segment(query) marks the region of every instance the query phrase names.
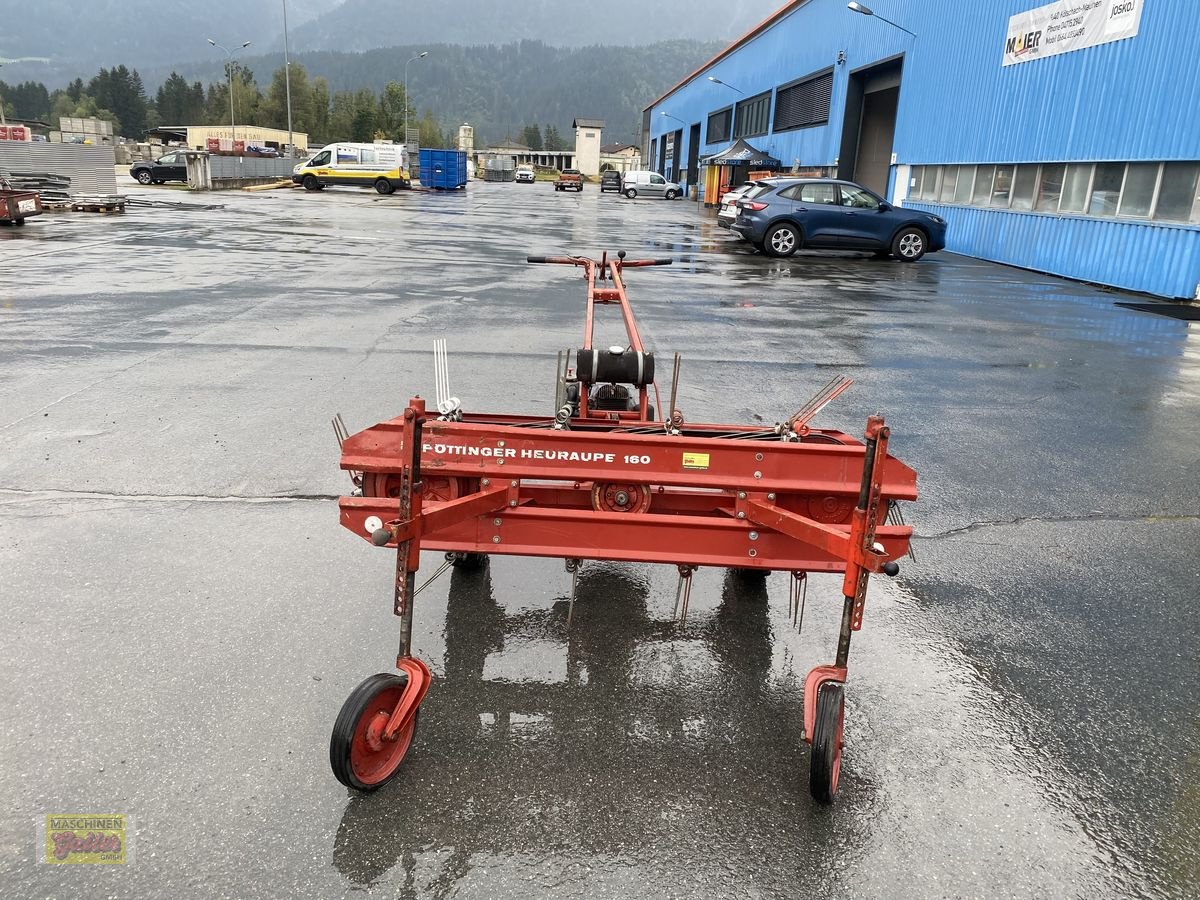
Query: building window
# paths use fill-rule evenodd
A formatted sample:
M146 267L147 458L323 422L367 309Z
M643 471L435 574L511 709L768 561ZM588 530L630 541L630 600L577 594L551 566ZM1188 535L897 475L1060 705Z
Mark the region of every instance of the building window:
M909 197L914 200L1000 209L1161 221L1200 225L1200 162L1107 162L1099 163L1072 163L918 166L912 167Z
M757 136L767 133L769 125L770 101L770 92L766 92L736 104L735 124L733 137L737 138Z
M707 144L729 141L731 134L732 108L728 108L709 114L707 125Z
M1123 163L1103 163L1096 165L1091 188L1087 213L1098 216L1111 216L1116 214L1125 168Z
M1025 211L1032 210L1034 202L1034 195L1037 184L1039 165L1017 165L1012 190L1010 204L1011 209Z
M1067 166L1062 197L1059 207L1059 212L1083 212L1091 177L1091 165L1072 164Z
M833 86L833 71L832 67L823 72L805 77L799 81L779 88L777 92L773 130L777 132L787 130L822 125L828 122Z
M971 166L960 166L959 170L957 184L953 201L957 204L970 205L974 183L975 171L975 167Z
M1062 164L1042 165L1037 197L1034 206L1036 211L1057 211L1062 192L1064 175L1066 167Z
M1154 219L1165 221L1200 223L1200 163L1180 162L1164 163L1157 206L1154 213Z
M977 167L976 175L972 199L972 205L981 206L987 206L990 200L992 183L995 169L994 165L982 165Z
M1008 208L1014 170L1014 166L1008 165L1000 165L996 167L989 205L993 207Z
M937 199L941 202L946 203L952 202L957 186L957 180L959 176L959 166L944 166L939 194Z
M1158 178L1160 165L1156 163L1129 163L1127 168L1118 211L1118 216L1144 218L1149 216L1153 201L1155 188Z

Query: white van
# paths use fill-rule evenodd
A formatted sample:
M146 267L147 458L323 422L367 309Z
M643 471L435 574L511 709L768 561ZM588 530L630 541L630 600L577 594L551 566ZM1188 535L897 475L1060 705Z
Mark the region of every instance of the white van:
M639 196L643 196L673 200L680 196L682 192L679 184L667 181L663 176L655 172L646 170L633 170L625 173L622 180L622 191L626 197L633 199Z
M351 185L365 187L373 186L379 194L389 194L397 188L410 188L410 177L407 169L404 145L381 143L338 143L325 146L293 169L292 182L305 186L305 190L318 191L329 185Z

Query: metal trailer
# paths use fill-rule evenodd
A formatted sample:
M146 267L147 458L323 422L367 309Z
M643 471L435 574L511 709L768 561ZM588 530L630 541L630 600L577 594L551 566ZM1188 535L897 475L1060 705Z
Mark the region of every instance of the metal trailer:
M478 568L490 554L563 558L573 578L566 619L571 620L579 569L588 559L670 564L678 568L675 615L686 620L693 572L700 566L726 567L750 574L789 572L790 615L801 620L808 572L842 573L843 612L835 659L808 672L803 692L804 739L812 745L809 786L816 801L830 803L837 791L841 766L844 692L852 634L861 628L870 573L896 574L912 534L895 504L916 499L916 472L888 454L889 430L881 416L868 417L863 442L841 432L810 428L810 420L852 382L835 377L794 416L772 425L691 424L675 404L680 358L675 354L670 401L663 416L653 353L644 349L625 289L625 269L670 264L671 260L626 260L623 251L615 258L529 257L528 262L568 265L581 270L587 287L583 347L559 354L554 416L469 413L450 395L444 341L435 343L437 411L415 396L401 415L350 436L338 416L333 423L342 449L341 462L358 490L339 499L341 524L357 536L396 550L394 612L401 620L396 673L375 674L354 689L337 716L330 742L330 762L336 778L350 788L372 791L393 778L413 742L419 707L431 683L430 669L411 652L413 605L421 549L446 551L446 561L426 583L453 566ZM624 321L627 347L593 347L594 318L603 307L615 307Z
M5 187L6 182L0 181L0 223L10 223L17 226L23 226L28 217L42 214L43 210L40 196L37 192L12 190Z

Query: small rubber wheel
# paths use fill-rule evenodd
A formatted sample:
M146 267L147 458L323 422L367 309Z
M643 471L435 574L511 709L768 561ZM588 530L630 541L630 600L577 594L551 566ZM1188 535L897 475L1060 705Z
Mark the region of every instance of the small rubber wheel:
M379 178L374 185L376 192L382 195L387 195L392 193L394 189L390 181L385 178Z
M368 677L347 698L336 719L330 741L330 761L333 774L344 786L361 791L372 791L382 786L394 776L410 747L416 730L419 711L410 724L392 741L383 740L382 732L408 685L408 676L402 673L381 673Z
M19 227L23 227L26 223L26 219L22 218L16 220L13 222L14 226Z
M892 252L901 262L914 262L920 259L926 252L926 236L919 228L910 227L901 230L895 237L892 244Z
M844 713L844 685L839 682L829 681L819 686L817 694L817 705L812 742L810 769L810 793L820 804L831 804L838 790L842 754Z
M764 245L766 253L775 257L791 257L799 247L801 238L797 229L794 225L785 222L774 226L768 230L764 237Z
M676 191L672 190L665 191L665 199L670 200L674 200L678 195Z
M770 571L766 569L734 567L729 569L730 573L740 580L752 583L763 583Z
M629 188L625 190L625 196L629 199L636 199L637 195L637 191L633 188Z
M143 185L151 185L153 178L149 170L140 170L136 176L136 180Z
M310 191L318 191L322 189L322 186L316 177L310 174L305 176L302 183L305 190Z

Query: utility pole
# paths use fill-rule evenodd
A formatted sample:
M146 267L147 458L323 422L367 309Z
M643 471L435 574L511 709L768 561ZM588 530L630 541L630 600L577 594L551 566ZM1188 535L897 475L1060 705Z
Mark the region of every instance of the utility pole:
M291 93L290 88L290 70L287 17L287 0L282 0L283 12L284 40L285 72L285 83L287 110L288 134L288 157L294 157L294 148Z

